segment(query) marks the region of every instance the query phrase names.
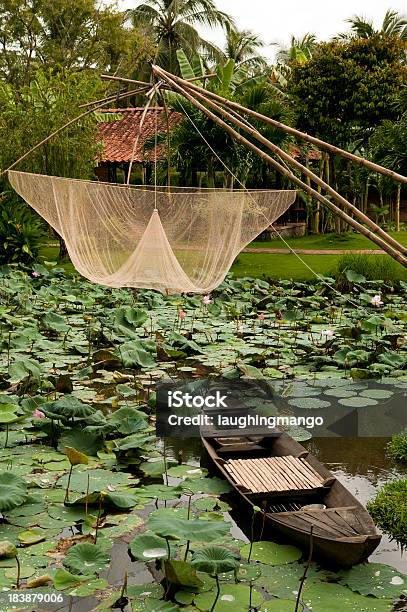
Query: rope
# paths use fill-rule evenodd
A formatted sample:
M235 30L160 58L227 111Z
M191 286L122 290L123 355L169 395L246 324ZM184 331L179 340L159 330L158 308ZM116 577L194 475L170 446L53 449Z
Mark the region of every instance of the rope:
M158 139L157 135L158 131L158 111L157 109L155 116L155 136L154 159L154 211L157 211L157 159L158 155L157 148Z
M335 293L343 298L343 294L339 291L317 272L306 262L302 258L290 245L274 225L273 223L269 223L275 233L286 246L309 271L321 282ZM183 111L198 134L203 140L208 147L222 165L248 194L255 204L255 201L252 195L247 189L246 187L227 165L219 156L199 129L185 108L180 98L179 103ZM359 305L346 297L346 301L353 306L359 308ZM264 215L266 219L268 218Z

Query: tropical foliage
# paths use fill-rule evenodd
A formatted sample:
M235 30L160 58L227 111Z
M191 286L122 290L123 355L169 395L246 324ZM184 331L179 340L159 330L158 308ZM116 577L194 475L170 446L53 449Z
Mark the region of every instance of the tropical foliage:
M211 60L220 59L221 51L213 44L201 37L196 28L199 24L210 27L223 26L231 23L231 18L216 8L214 0L147 0L128 12L135 27L151 28L156 45L156 49L154 61L164 68L168 69L172 72L178 72L177 50L183 49L190 59L194 54L202 52Z

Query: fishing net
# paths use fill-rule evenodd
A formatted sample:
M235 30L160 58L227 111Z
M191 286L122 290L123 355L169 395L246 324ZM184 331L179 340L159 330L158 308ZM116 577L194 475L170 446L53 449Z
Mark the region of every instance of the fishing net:
M144 187L101 183L11 171L8 177L13 187L57 232L65 241L72 263L83 276L96 283L113 287L130 287L147 288L169 293L208 293L222 282L236 257L242 249L284 213L295 200L296 191L259 191L208 189L197 191L187 189L169 190L165 188L151 189Z

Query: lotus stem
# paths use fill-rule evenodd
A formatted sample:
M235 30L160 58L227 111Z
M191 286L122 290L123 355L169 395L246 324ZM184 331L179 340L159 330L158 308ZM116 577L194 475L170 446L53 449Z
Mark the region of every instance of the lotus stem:
M9 426L7 422L6 424L6 435L4 449L8 448L7 447L9 435Z
M15 558L17 566L17 573L16 584L16 588L19 589L20 585L21 566L20 563L19 559L17 553Z
M248 562L250 562L251 558L252 551L254 538L254 525L255 517L255 513L253 510L251 525L251 529L250 546L248 558Z
M101 516L102 511L103 497L102 493L100 493L99 501L99 505L97 518L96 522L95 539L95 544L97 543L98 533L99 528L99 524Z
M65 504L68 500L69 502L69 490L71 478L73 467L73 465L71 464L69 473L68 478L68 480L65 495L64 502Z
M87 518L88 512L88 498L89 494L90 478L89 473L87 476L87 488L86 493L85 510L85 515Z
M127 590L128 574L127 570L125 572L123 584L120 598L123 598L127 592Z
M300 580L300 585L297 596L295 610L294 612L298 612L299 608L301 595L305 581L307 573L310 567L312 559L313 553L313 530L314 526L311 524L310 535L310 543L309 554L307 562L304 571L303 575Z
M168 468L166 454L166 440L164 436L163 441L163 460L164 464L165 482L166 486L168 486Z
M165 538L167 547L168 555L168 560L172 559L171 558L171 551L168 537Z
M187 540L187 542L186 549L184 557L184 561L187 561L187 558L189 551L190 544L190 540Z
M214 611L220 595L220 587L219 578L217 574L215 574L216 585L217 587L217 591L216 595L215 600L210 611L211 612L213 612Z

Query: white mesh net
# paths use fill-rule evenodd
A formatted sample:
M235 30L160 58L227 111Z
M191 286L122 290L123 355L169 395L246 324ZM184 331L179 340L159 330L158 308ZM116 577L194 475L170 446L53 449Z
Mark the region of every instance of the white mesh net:
M148 288L170 293L208 293L222 282L238 253L257 236L284 213L295 200L296 191L259 191L208 189L197 191L178 189L171 192L165 188L154 190L144 187L93 182L11 171L8 177L13 187L63 238L74 266L83 276L94 282L107 286Z

